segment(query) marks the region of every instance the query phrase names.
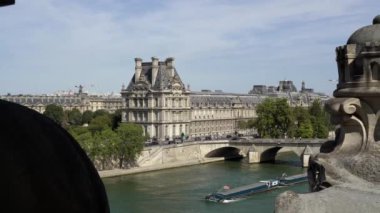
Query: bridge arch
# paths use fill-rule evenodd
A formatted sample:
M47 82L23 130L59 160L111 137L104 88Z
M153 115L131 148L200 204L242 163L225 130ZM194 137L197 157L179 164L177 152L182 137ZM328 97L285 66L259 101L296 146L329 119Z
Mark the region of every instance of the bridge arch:
M276 158L277 152L283 147L273 147L271 148L270 148L262 152L260 156L260 162L274 162L275 160L275 156Z
M209 158L218 157L223 157L226 159L232 159L241 158L244 156L241 154L241 150L239 148L233 147L227 146L229 147L223 147L215 149L206 154L205 157Z

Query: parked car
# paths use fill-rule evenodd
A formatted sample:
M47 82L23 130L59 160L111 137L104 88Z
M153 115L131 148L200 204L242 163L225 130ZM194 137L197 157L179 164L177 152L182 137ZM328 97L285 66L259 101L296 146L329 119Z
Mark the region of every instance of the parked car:
M174 141L176 144L181 143L183 143L183 141L181 137L176 137L175 136Z
M232 136L230 140L236 141L240 139L238 136L233 136L233 138Z

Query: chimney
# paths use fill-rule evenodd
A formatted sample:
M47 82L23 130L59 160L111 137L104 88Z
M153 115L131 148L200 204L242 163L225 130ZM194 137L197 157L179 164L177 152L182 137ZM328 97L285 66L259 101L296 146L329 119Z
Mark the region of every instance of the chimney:
M173 57L168 57L170 58L167 58L165 62L168 70L170 71L171 77L174 77L175 73L174 69L175 63L175 62Z
M142 68L142 59L140 58L135 58L135 83L138 82L139 79L141 74Z
M156 85L155 84L156 79L157 77L159 66L159 59L155 57L150 58L152 59L152 86Z

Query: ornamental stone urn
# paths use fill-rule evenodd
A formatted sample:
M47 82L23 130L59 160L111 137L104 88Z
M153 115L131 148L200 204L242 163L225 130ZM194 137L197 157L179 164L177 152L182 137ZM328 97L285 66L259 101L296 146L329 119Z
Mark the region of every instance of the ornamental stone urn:
M325 106L331 115L331 122L337 126L336 137L334 141L327 141L321 148L320 153L311 157L308 170L310 193L304 194L298 194L290 191L280 194L276 200L275 212L346 212L380 212L380 81L380 15L373 18L373 24L359 29L352 34L345 45L336 48L336 59L338 67L339 82L334 93L335 98L328 101Z

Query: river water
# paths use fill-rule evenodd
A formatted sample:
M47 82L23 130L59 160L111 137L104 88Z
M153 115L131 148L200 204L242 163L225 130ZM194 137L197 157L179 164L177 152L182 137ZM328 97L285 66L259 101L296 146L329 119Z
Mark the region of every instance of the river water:
M306 169L300 168L296 155L288 153L280 153L276 159L276 164L269 163L263 164L249 164L244 161L224 161L200 165L165 170L113 178L107 178L103 180L106 188L112 213L137 212L141 213L152 212L162 213L181 212L204 212L211 213L215 212L219 213L244 212L273 212L275 199L278 194L287 190L292 190L298 192L307 192L308 188L307 184L300 184L254 195L244 200L228 204L222 204L205 201L204 198L207 194L217 190L226 185L233 187L254 183L263 180L279 176L284 172L290 175L306 172Z

